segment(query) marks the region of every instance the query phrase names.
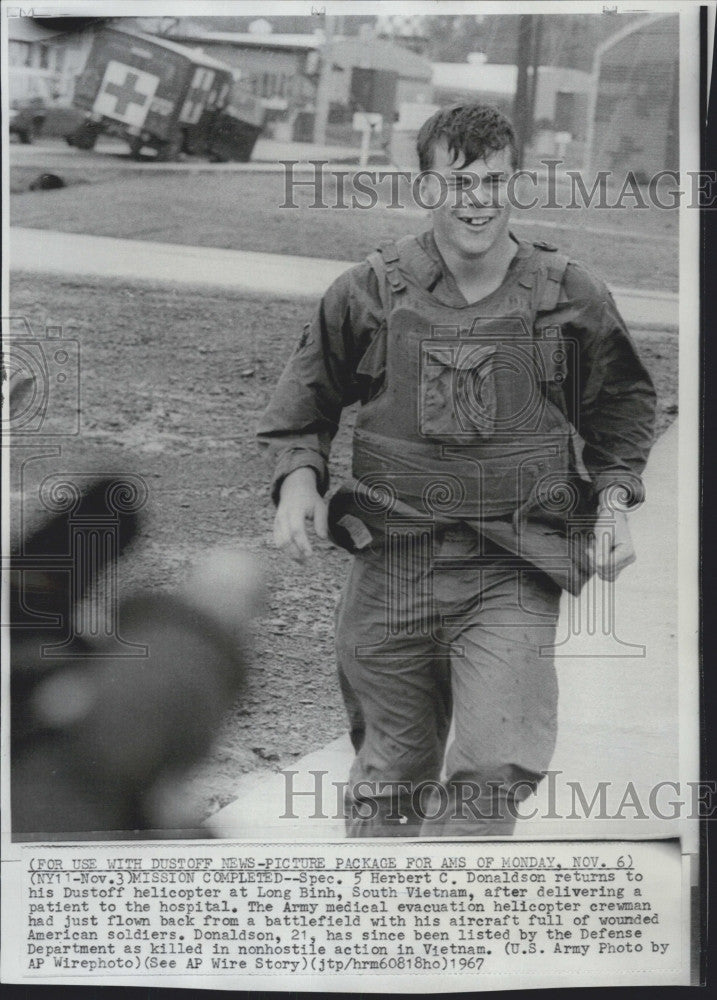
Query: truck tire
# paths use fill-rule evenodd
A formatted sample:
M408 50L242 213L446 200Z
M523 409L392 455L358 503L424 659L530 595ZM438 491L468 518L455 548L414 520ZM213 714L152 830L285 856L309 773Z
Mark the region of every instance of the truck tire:
M95 136L82 135L81 137L75 138L74 145L78 148L84 150L89 150L93 149L96 143L97 137Z
M178 160L183 149L184 143L184 134L180 132L164 142L158 149L156 159L157 162L174 162Z
M44 117L34 117L25 130L18 131L18 135L22 144L32 144L35 139L40 136L44 122Z
M145 144L139 137L131 137L129 140L130 154L133 159L138 160L142 159L142 150Z
M71 145L83 150L90 150L94 148L99 134L101 130L99 123L91 123L85 122L77 129L72 133L66 137L66 141Z

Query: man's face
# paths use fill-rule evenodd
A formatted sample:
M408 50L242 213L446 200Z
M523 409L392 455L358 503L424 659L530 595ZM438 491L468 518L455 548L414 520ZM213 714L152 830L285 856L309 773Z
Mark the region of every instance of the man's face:
M507 182L512 173L511 154L509 147L491 153L484 159L478 159L460 169L453 165L446 145L443 141L435 147L432 170L445 180L429 175L424 180L423 201L428 205L437 203L437 207L431 210L434 232L443 248L449 248L463 258L479 257L507 238L510 209L506 196Z

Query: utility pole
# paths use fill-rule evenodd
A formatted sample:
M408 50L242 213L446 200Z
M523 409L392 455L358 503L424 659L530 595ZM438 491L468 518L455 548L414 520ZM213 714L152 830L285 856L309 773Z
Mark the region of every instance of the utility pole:
M518 72L514 102L513 116L517 134L518 154L518 167L523 168L524 149L528 138L530 126L530 109L529 68L533 54L534 40L534 15L520 15L518 22L517 55L516 60Z
M333 15L324 15L324 29L325 39L321 49L320 75L317 88L315 108L314 137L314 143L326 144L326 131L332 87L332 45L335 28L335 19Z
M532 135L535 119L536 106L539 78L539 69L541 61L541 50L544 19L543 15L535 15L533 29L533 39L531 60L532 70L530 89L530 96L528 108L527 139Z

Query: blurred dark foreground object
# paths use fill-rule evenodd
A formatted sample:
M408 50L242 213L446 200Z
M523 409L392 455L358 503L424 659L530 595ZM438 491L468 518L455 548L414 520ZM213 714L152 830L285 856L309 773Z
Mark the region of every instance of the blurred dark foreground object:
M65 181L59 175L51 173L42 173L29 184L29 190L33 191L38 190L54 190L66 187Z
M225 713L241 691L249 649L251 620L261 604L263 590L259 570L248 554L228 549L207 553L179 593L137 592L105 611L114 629L74 629L80 602L90 600L137 532L138 517L131 511L116 517L116 546L99 547L93 559L84 562L78 585L78 566L55 568L75 550L71 543L71 521L101 519L122 480L104 479L83 490L73 510L61 513L23 541L22 555L11 561L11 787L13 837L19 840L197 836L200 817L188 815L178 789L181 777L205 754Z

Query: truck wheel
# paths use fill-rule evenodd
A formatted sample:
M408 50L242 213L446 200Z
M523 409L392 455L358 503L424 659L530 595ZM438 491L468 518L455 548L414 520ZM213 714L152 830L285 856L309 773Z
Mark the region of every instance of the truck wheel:
M18 132L21 143L26 144L32 144L35 138L36 138L40 135L44 121L43 117L38 117L33 119L31 123L24 129Z
M70 134L67 138L69 144L83 150L90 150L94 148L100 131L100 128L97 123L84 123L74 132Z
M143 141L138 137L131 137L129 140L130 153L132 158L139 161L142 157L142 150L144 147Z
M178 160L183 149L184 141L184 137L181 132L180 134L171 138L165 142L158 148L156 158L157 162L174 162Z
M92 136L83 135L75 138L74 145L78 148L84 150L92 150L96 144L97 136Z

